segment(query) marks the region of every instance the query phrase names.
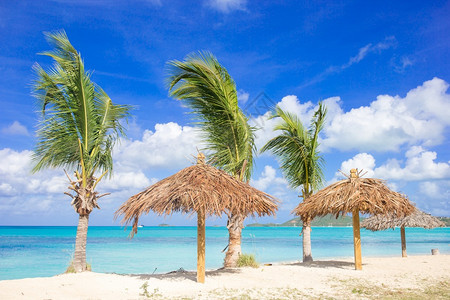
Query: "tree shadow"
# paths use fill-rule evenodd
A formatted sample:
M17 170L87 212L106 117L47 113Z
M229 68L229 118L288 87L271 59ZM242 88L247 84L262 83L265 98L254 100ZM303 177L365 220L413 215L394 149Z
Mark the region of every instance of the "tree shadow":
M162 274L127 274L127 276L134 277L145 280L148 280L152 278L163 280L164 279L185 279L190 280L196 282L197 280L197 271L187 271L183 269L179 269L179 270L166 273ZM216 270L210 270L205 272L205 277L211 277L218 276L224 274L236 274L242 272L238 269L221 268Z
M304 262L290 263L285 265L296 266L301 266L309 268L331 268L350 269L354 269L355 265L354 262L338 261L332 260L329 260L325 261L320 261Z

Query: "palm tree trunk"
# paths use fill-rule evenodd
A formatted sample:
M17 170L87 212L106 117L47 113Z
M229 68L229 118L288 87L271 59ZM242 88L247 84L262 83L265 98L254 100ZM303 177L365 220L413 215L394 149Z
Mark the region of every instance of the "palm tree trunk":
M229 233L229 239L228 250L225 257L224 264L224 268L236 267L238 259L241 254L241 234L243 227L243 222L245 217L239 214L231 214L228 220L228 225L227 225Z
M405 226L401 226L401 241L402 253L402 257L407 257L406 244L405 230Z
M89 214L79 214L79 220L77 230L75 247L75 251L73 260L73 264L75 272L81 272L86 271L86 246L87 234L88 228Z
M303 239L302 238L303 246L303 262L312 262L313 260L311 250L311 227L310 225L311 221L308 217L307 219L303 221L303 225L302 229Z

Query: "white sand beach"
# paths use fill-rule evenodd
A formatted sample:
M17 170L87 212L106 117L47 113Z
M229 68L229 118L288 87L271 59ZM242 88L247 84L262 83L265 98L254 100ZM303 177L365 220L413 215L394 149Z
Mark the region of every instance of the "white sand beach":
M34 278L0 281L0 299L182 299L292 299L325 298L348 299L374 299L386 297L407 297L412 296L439 299L444 299L450 297L450 255L421 256L374 258L363 258L363 271L355 271L352 259L320 260L310 264L294 263L275 264L256 268L247 268L207 271L205 285L195 282L196 272L179 272L171 274L147 275L123 275L88 272L76 274L65 274L47 278Z

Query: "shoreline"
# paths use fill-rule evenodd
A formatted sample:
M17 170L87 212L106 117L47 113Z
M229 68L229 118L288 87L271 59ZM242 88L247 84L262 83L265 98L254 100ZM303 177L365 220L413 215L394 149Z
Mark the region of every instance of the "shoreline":
M146 299L146 294L158 299L183 298L192 299L223 299L234 297L249 299L272 298L294 299L299 298L324 298L349 299L363 298L375 299L388 295L409 295L429 298L428 292L440 292L446 296L450 295L450 254L433 255L411 255L406 258L398 257L363 257L363 271L354 271L353 258L319 260L305 264L297 262L272 263L271 267L262 265L258 268L246 268L206 270L206 284L200 284L195 281L196 273L192 271L158 274L122 274L86 272L75 274L63 274L50 277L41 277L0 281L0 299Z

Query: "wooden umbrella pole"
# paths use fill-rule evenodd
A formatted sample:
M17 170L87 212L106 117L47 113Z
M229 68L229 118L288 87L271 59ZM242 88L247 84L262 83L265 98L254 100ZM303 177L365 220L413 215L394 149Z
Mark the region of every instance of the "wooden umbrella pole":
M354 246L354 250L355 266L355 270L362 270L362 265L361 246L360 229L359 210L357 207L353 212L353 226Z
M197 219L198 223L197 228L197 282L202 283L206 282L205 281L205 213L204 209L200 209L197 213Z
M402 253L402 257L407 257L406 246L405 229L405 227L403 226L401 226L401 239Z

